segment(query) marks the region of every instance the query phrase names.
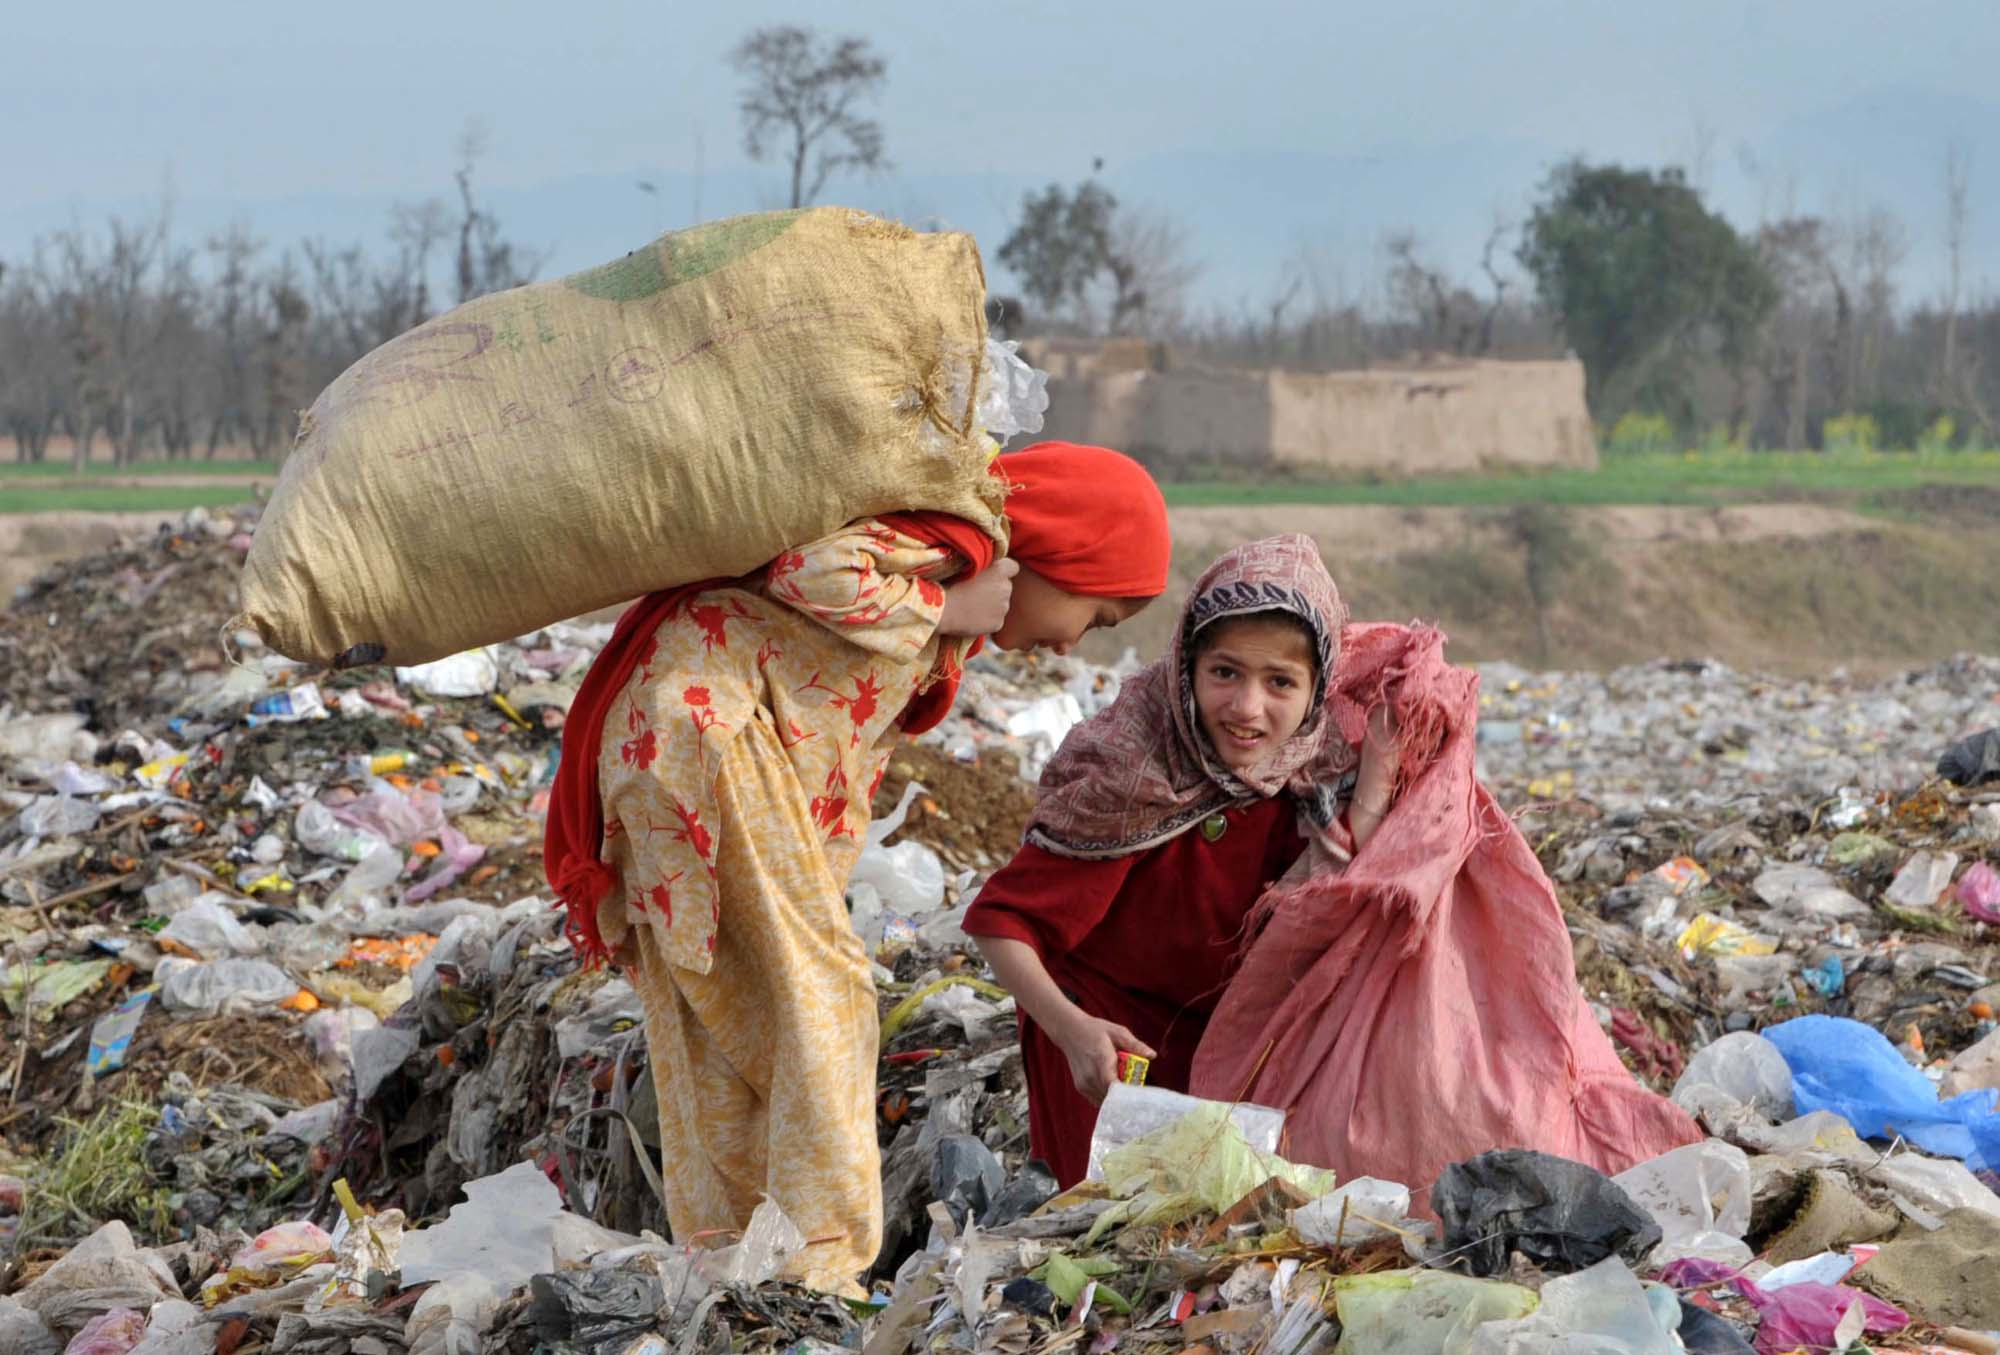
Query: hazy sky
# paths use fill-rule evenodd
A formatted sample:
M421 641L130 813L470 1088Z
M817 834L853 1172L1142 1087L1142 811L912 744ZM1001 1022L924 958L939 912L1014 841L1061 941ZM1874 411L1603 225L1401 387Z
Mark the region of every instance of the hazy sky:
M1251 296L1291 244L1332 243L1364 274L1383 227L1410 222L1462 269L1494 208L1519 212L1546 166L1572 153L1649 165L1689 159L1706 144L1707 184L1740 225L1784 208L1827 213L1878 201L1898 211L1912 238L1912 291L1934 266L1941 227L1937 167L1953 135L1974 154L1976 270L2000 277L2000 107L1987 95L2000 48L2000 4L1837 0L1674 0L1646 5L1590 0L1400 0L1367 4L1174 1L952 5L826 0L809 5L410 0L302 6L187 0L175 5L9 5L4 27L11 58L0 86L0 258L69 220L135 210L171 184L178 219L193 234L240 214L279 246L318 226L351 239L391 201L446 191L454 139L469 117L491 130L483 181L562 272L688 219L700 191L704 216L770 204L783 189L777 166L746 174L727 50L751 26L785 19L869 36L890 62L880 112L895 170L880 182L836 181L825 195L975 228L990 257L1025 184L1079 178L1099 155L1122 197L1186 219L1206 265L1204 296L1221 303ZM631 187L642 176L664 186L658 202Z

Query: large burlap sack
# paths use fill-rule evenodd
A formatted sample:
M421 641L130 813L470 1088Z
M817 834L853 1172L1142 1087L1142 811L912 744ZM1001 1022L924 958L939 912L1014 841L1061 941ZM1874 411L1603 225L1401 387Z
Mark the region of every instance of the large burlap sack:
M674 233L603 268L474 300L381 346L338 377L307 413L250 551L242 581L243 619L285 656L337 666L420 663L680 583L745 573L856 518L902 509L955 513L1004 540L999 486L986 472L991 447L974 420L985 335L983 271L974 241L961 234L925 234L845 208L819 208L742 217Z

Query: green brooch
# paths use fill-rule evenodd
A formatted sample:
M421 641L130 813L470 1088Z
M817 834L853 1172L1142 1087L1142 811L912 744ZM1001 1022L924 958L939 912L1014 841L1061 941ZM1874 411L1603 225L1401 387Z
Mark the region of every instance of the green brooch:
M1205 839L1211 843L1218 841L1225 833L1228 825L1225 816L1219 813L1210 816L1204 820L1201 826L1201 831Z

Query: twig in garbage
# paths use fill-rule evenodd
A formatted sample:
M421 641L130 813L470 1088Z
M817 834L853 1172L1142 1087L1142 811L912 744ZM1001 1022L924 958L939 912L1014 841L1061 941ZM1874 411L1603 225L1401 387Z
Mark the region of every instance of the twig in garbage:
M46 907L55 908L85 900L110 891L133 879L137 872L131 871L71 890L46 901Z
M22 982L22 1004L23 1030L20 1049L17 1053L10 1080L8 1102L11 1107L18 1099L27 1055L32 1039L33 986L25 960L21 962Z
M210 889L228 894L237 899L253 904L257 902L255 897L243 891L192 859L172 858L163 862L164 867L193 879Z
M23 881L31 907L44 930L52 934L57 931L41 897L40 892L32 878L28 878Z
M106 839L128 826L138 823L148 816L156 812L157 806L149 803L130 813L92 831L89 836Z
M1119 1202L1104 1200L1088 1202L1077 1207L1049 1214L1028 1217L981 1231L984 1236L1014 1240L1043 1240L1076 1235L1084 1232L1103 1214Z

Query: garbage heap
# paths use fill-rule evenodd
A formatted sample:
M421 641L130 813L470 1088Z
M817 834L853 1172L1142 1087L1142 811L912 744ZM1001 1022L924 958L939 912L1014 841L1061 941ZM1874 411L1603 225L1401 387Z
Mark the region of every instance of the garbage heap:
M1364 1351L1990 1349L2000 1317L1996 996L2000 826L2000 661L1963 658L1888 682L1763 680L1709 664L1655 664L1601 676L1485 670L1481 765L1560 884L1585 988L1636 1074L1691 1109L1713 1137L1614 1180L1538 1154L1488 1153L1427 1182L1343 1181L1278 1158L1276 1113L1117 1087L1092 1142L1092 1180L1063 1196L1027 1158L1026 1103L1011 1007L957 927L969 897L1019 840L1035 776L1067 729L1112 698L1126 669L980 659L950 721L893 759L850 899L883 995L880 1112L888 1238L871 1300L811 1296L776 1279L805 1238L768 1205L745 1235L671 1246L650 1180L657 1130L634 993L619 977L577 968L539 879L540 824L570 696L606 628L574 624L421 669L317 678L223 630L251 521L197 513L142 542L59 569L27 588L0 626L0 1017L0 1351L349 1351L1043 1350Z

